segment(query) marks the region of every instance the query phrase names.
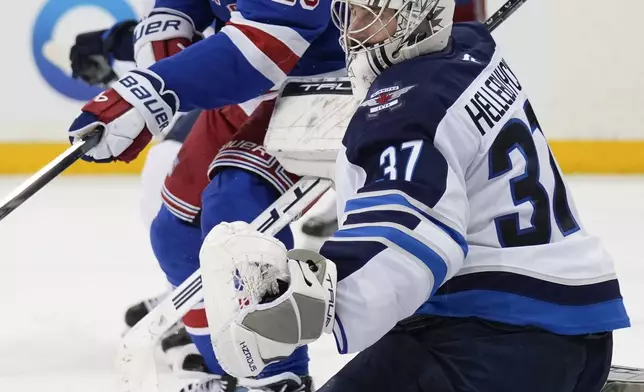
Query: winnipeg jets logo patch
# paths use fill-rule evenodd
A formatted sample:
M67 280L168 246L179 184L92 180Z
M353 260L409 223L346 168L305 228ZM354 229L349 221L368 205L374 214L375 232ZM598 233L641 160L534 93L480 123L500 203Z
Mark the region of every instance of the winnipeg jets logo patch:
M379 112L386 109L392 110L402 105L401 96L402 96L418 85L414 85L405 87L395 86L380 89L371 94L367 100L363 101L359 106L369 108L369 115L375 115Z

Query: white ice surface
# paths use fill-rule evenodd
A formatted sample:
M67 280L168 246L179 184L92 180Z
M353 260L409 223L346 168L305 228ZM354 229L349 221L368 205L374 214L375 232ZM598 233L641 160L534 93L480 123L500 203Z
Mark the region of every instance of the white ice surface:
M145 231L139 217L139 179L134 177L68 177L57 179L0 223L0 392L98 392L117 391L113 363L116 347L123 329L123 312L131 304L162 291L165 283L149 248ZM644 177L568 177L583 222L590 231L600 236L609 252L614 255L624 297L634 327L616 332L614 363L644 367L644 265L639 246L644 239L642 225L644 218ZM336 372L347 359L337 355L332 338L311 345L311 370L318 386ZM23 177L0 177L0 199L20 183Z

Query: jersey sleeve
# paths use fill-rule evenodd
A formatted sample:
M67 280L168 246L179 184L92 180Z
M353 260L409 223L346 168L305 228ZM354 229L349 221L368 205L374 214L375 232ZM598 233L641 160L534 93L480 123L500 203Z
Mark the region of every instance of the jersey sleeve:
M213 22L214 16L208 0L155 0L155 8L168 8L179 11L189 16L195 25L196 31L202 31L208 27Z
M345 139L346 153L340 156L338 164L347 175L339 177L336 189L344 187L344 182L357 181L364 184L353 194L348 196L339 230L322 246L321 253L335 262L338 268L337 314L335 332L340 353L354 352L364 349L377 341L399 321L412 315L447 280L459 270L468 251L468 247L465 237L469 213L464 171L465 159L454 147L471 140L459 140L459 123L436 123L413 114L396 116L381 112L376 120L359 124L362 129L349 136L353 123Z
M179 96L182 110L197 108L210 109L243 102L256 97L280 85L315 39L325 31L330 20L330 0L241 0L236 5L237 11L232 12L230 20L219 32L202 41L190 46L178 54L158 62L149 68L160 75L168 88L173 90Z

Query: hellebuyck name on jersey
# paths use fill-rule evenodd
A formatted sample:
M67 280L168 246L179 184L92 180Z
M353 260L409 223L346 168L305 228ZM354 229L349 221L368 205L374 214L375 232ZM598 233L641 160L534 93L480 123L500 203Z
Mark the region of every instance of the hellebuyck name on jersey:
M502 60L485 82L474 95L465 107L465 109L474 124L482 135L494 127L503 117L516 100L522 87L517 78L507 64L505 60Z

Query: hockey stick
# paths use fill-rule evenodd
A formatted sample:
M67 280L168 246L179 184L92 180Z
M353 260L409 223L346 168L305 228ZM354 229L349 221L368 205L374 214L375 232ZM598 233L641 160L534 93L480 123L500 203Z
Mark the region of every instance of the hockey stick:
M497 11L484 22L490 32L494 31L498 26L506 20L528 0L508 0L504 5L500 7Z
M122 386L126 392L159 390L154 358L154 348L164 333L176 323L192 308L203 299L202 286L200 271L197 270L133 327L124 337L118 350L117 365L121 373ZM312 177L304 177L250 223L257 231L273 236L283 228L303 214L329 189L332 184L331 180Z
M607 382L601 392L644 392L644 369L613 365L610 369Z
M25 181L9 195L5 199L0 206L0 221L4 218L57 176L79 159L98 144L102 135L102 130L97 130L92 132L80 142L75 143L60 155Z
M75 143L49 163L22 183L22 184L3 200L0 206L0 221L31 197L43 187L50 182L93 148L99 143L102 135L102 130L98 129L89 133L82 141ZM173 118L167 128L168 132L183 113L177 113Z

